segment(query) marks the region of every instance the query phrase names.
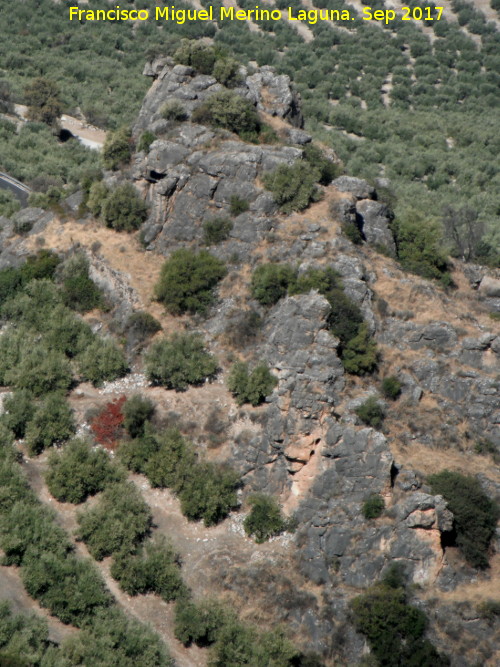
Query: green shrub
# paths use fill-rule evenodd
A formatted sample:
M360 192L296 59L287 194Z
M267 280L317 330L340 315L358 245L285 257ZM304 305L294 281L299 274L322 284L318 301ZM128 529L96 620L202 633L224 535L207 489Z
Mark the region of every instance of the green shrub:
M380 429L383 423L385 412L383 406L377 402L376 397L370 396L365 402L358 406L355 410L356 415L360 418L363 423L376 429Z
M288 265L269 263L257 266L252 275L250 288L252 297L263 305L274 305L278 300L286 295L290 284L295 280L296 274L295 270Z
M152 592L158 594L164 601L169 602L185 595L187 591L182 579L180 567L180 559L171 546L163 539L159 539L154 542L148 542L138 554L133 554L126 552L121 553L116 556L111 567L111 574L119 583L121 588L130 595L145 594Z
M367 519L374 519L379 517L382 513L385 508L385 504L384 500L380 494L373 494L364 501L362 509L363 516Z
M139 394L133 394L124 404L122 410L124 417L124 425L127 431L132 438L143 437L146 423L152 419L155 411L155 404L148 398Z
M394 667L401 665L414 665L420 667L444 667L450 663L446 658L437 653L436 649L424 637L427 621L424 612L407 604L405 591L401 588L396 589L380 584L368 588L367 592L353 599L350 604L355 625L358 631L366 636L372 652L379 664Z
M294 211L301 211L308 207L311 203L318 200L321 194L316 185L320 177L320 172L311 166L308 162L299 160L292 165L280 164L274 171L263 174L262 180L264 185L272 194L283 213L290 213Z
M254 407L263 402L268 395L272 392L278 381L270 372L266 364L259 364L249 375L247 363L237 362L232 367L228 379L228 387L239 405L246 403L251 403Z
M252 103L240 95L230 90L223 89L213 94L194 110L192 117L193 122L211 125L229 130L247 139L255 140L257 138L260 126L258 115Z
M488 554L489 546L494 535L499 514L498 506L485 494L479 481L473 477L450 471L446 470L427 477L433 493L442 495L447 502L450 510L454 516L454 529L456 533L456 544L466 559L474 568L488 568Z
M404 269L428 279L438 279L446 286L451 286L452 282L448 271L449 267L446 257L440 249L442 242L442 231L436 222L427 219L420 213L414 210L410 210L391 224L395 239L397 257Z
M14 194L9 191L5 190L0 190L0 215L8 218L12 217L20 208L20 203L14 195Z
M31 614L22 613L14 615L9 608L9 602L0 602L0 664L4 667L24 667L28 665L41 665L49 645L47 619Z
M131 549L145 537L151 529L152 517L149 507L134 484L126 481L106 487L98 503L85 511L78 516L79 530L79 538L85 542L92 556L98 560L118 552L123 549Z
M94 336L89 325L62 306L54 308L48 323L50 327L45 333L44 340L48 348L62 353L66 356L72 358L82 353L94 341Z
M262 494L256 494L248 498L248 502L251 507L251 512L245 519L243 524L245 531L248 536L254 536L257 543L262 543L279 534L287 529L287 522L282 515L279 505L273 497Z
M88 624L78 633L72 633L64 639L58 651L57 662L57 667L72 667L75 663L75 655L81 665L93 665L97 666L116 665L122 667L173 667L174 663L169 656L164 642L149 627L131 618L115 606L108 609L97 609L93 615L92 622Z
M187 114L183 105L178 99L172 99L165 103L161 108L160 113L163 118L168 120L179 121L183 121L187 119Z
M178 601L175 610L175 622L174 629L175 637L186 646L194 643L200 646L205 646L213 644L216 640L220 629L224 624L230 615L228 611L219 603L209 600L203 600L197 604L186 598Z
M318 180L321 185L328 185L341 173L341 169L338 164L327 158L320 148L314 144L310 143L304 147L304 158L309 164L312 169L319 171L319 178Z
M85 255L80 253L74 255L64 263L62 271L62 298L66 306L81 313L87 312L95 308L102 307L103 303L103 297L100 290L89 277L89 265L88 260Z
M28 389L36 396L41 396L51 392L68 390L73 381L72 373L68 362L62 354L55 351L51 351L41 344L37 344L29 349L24 349L18 366L8 371L5 375L5 382L19 389Z
M1 423L11 430L16 438L24 438L27 425L34 415L35 408L35 404L33 396L29 391L24 389L16 391L4 399L3 404L4 412L1 417Z
M156 139L156 135L152 132L147 130L141 134L137 147L137 150L140 151L148 152L151 145Z
M216 245L228 239L231 231L233 227L233 223L227 218L214 218L207 221L203 224L203 238L204 242L207 246Z
M101 216L104 204L110 192L109 188L101 181L95 181L90 187L86 205L93 216L97 218Z
M147 218L148 212L148 206L140 197L135 187L131 183L126 183L116 187L113 191L110 192L102 204L101 212L101 216L107 227L109 227L117 231L124 231L131 232L137 230Z
M184 65L191 66L202 74L211 74L217 57L217 52L215 48L202 42L193 40L183 39L179 48L175 51L174 58L177 63Z
M230 211L231 215L235 217L249 210L249 204L247 200L241 198L237 195L232 195L230 199Z
M389 376L383 379L381 388L384 396L389 399L396 400L400 395L402 386L400 382L397 377L393 376Z
M22 565L26 559L36 558L45 553L51 553L63 557L70 551L70 544L63 529L55 524L53 511L46 507L36 503L26 503L21 501L14 503L9 512L2 515L0 523L0 543L4 554L2 565Z
M187 475L183 486L179 493L179 497L183 514L190 520L202 520L206 526L215 525L225 518L238 504L236 491L239 480L238 474L231 469L222 467L212 463L199 463L192 469L191 474Z
M129 316L125 325L125 330L133 337L138 339L142 342L161 330L161 324L150 313L143 311L138 311Z
M36 409L32 418L29 422L26 429L26 441L30 455L35 455L40 453L45 449L57 443L60 443L70 439L76 430L72 411L64 397L57 394L50 394L45 397L43 401Z
M59 88L55 81L44 77L36 77L24 88L24 100L28 108L28 119L32 121L42 122L50 126L56 126L57 122L63 111L63 107L60 98L60 93Z
M140 451L135 450L132 462L145 473L153 487L164 488L171 488L177 493L183 489L186 480L198 462L193 446L185 440L175 427L153 436L153 442L144 439Z
M26 284L33 280L53 280L55 272L61 260L54 252L47 250L40 250L37 254L29 256L24 264L19 269L22 283Z
M341 354L341 359L345 370L349 373L357 375L362 375L371 373L377 368L378 360L378 355L376 343L370 337L367 325L364 323L360 325L357 335L351 339L342 347Z
M81 627L86 625L91 620L98 609L109 606L111 602L111 596L104 584L98 572L89 560L81 560L72 555L64 557L48 552L44 552L33 558L28 559L22 570L22 580L28 594L39 601L42 607L46 607L50 612L64 623Z
M174 334L169 338L165 338L152 344L146 353L145 360L146 371L149 379L155 384L179 391L185 390L190 385L198 385L215 374L217 370L217 360L206 351L202 338L195 334Z
M198 253L185 249L179 249L173 253L167 261L163 264L159 280L155 287L155 298L164 304L171 314L180 314L186 312L205 312L214 300L213 290L220 280L225 276L227 271L223 262L204 250Z
M149 460L159 449L160 445L156 434L152 433L147 424L145 426L145 432L143 436L139 438L131 440L127 440L120 443L118 450L118 457L125 467L137 473L145 473L145 467Z
M103 147L102 158L105 169L116 170L129 161L132 153L132 138L130 128L123 127L113 132L108 133Z
M358 245L362 244L363 240L363 236L361 231L359 227L355 222L352 221L342 222L342 230L346 236L353 244Z
M95 386L99 386L105 381L112 381L124 375L128 372L128 366L123 354L113 341L96 337L94 340L77 359L80 372L84 379L92 382Z
M334 269L330 267L319 269L309 269L297 276L290 284L289 289L289 294L301 294L308 293L312 290L316 290L321 294L332 299L337 296L336 289L342 294L342 284L340 276Z
M111 463L108 453L102 449L93 449L87 442L80 440L73 440L67 444L62 452L52 452L48 460L49 467L46 477L46 483L52 495L61 502L80 503L86 500L88 496L93 495L101 491L109 484L123 479L123 475L117 467Z
M227 87L237 86L241 81L241 77L239 72L240 66L238 62L231 58L222 58L217 60L214 65L212 74L217 81Z

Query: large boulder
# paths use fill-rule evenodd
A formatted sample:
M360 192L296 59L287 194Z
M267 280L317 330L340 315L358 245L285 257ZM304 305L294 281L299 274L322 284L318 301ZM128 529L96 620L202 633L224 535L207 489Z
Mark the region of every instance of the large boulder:
M389 226L391 219L391 212L386 204L368 199L365 199L358 202L356 208L358 215L358 223L365 238L368 243L374 246L381 246L387 249L391 254L395 255L396 248L393 236Z

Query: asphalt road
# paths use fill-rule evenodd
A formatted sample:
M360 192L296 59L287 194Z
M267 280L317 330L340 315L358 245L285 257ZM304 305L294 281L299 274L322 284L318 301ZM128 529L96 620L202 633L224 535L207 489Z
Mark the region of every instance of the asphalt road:
M28 200L29 195L31 191L28 187L20 182L4 173L0 172L0 188L12 192L14 195L20 202L22 206L27 206Z

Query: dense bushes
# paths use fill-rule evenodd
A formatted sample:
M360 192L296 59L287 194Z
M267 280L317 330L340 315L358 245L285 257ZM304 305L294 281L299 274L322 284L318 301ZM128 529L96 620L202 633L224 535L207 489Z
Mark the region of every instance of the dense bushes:
M164 304L172 314L180 314L186 312L205 312L214 300L213 290L218 283L226 274L225 264L205 250L195 253L186 249L180 249L173 252L169 259L163 264L159 280L155 287L155 297Z
M380 429L384 420L385 412L383 407L374 396L371 396L354 410L363 423L376 429Z
M442 241L442 232L436 223L428 220L419 212L411 210L395 220L392 225L396 246L397 257L405 269L429 279L438 279L446 286L451 286L452 282L446 257L440 249L440 245Z
M316 185L321 176L320 172L315 169L306 161L299 160L292 165L280 164L274 171L264 174L262 178L263 184L272 194L281 211L285 213L304 210L310 203L319 200L320 192Z
M488 552L490 543L494 535L499 514L498 506L490 500L483 490L479 481L473 477L446 470L427 477L433 493L442 495L448 503L448 507L454 516L454 530L456 534L455 541L466 559L473 567L482 568L488 567Z
M160 112L163 118L170 120L179 121L183 121L187 119L187 114L183 105L180 100L173 99L168 101L161 107Z
M116 187L106 198L102 204L101 216L107 227L109 227L117 231L124 231L131 232L138 229L147 218L148 210L147 204L141 199L135 187L132 184L126 183Z
M260 126L259 118L255 109L250 101L230 90L224 89L213 94L194 110L192 117L193 122L208 124L226 129L240 135L242 139L253 140L257 139Z
M262 543L279 534L288 528L288 523L283 517L279 506L273 497L262 494L256 494L248 498L248 503L251 507L251 511L244 521L244 528L247 535L254 536L257 543Z
M46 482L50 492L58 500L62 502L80 503L86 500L88 496L93 495L102 490L110 483L114 481L120 481L123 477L118 468L111 464L109 456L103 449L92 449L89 444L81 440L73 440L67 444L62 452L53 452L49 458L49 469L46 475Z
M31 455L39 454L45 449L57 443L60 443L72 437L75 432L76 428L73 417L73 412L64 397L58 394L48 394L44 399L36 408L32 418L27 425L26 430L26 442Z
M64 304L68 307L80 313L84 313L103 305L103 298L101 292L89 276L89 264L87 259L84 254L75 254L64 263L61 274L62 284L62 296Z
M267 396L272 392L278 381L270 372L266 364L260 364L249 373L247 364L242 362L236 362L232 367L228 377L227 385L239 405L249 403L255 407L264 401Z
M205 601L197 604L188 600L177 603L175 617L175 636L186 645L193 643L211 647L211 665L218 667L245 665L272 665L278 667L289 667L302 664L302 656L287 639L281 630L277 630L259 633L256 629L242 624L234 614L215 602Z
M129 128L123 127L116 131L108 134L105 141L102 154L103 163L106 169L116 170L130 160L132 149L132 145L131 132Z
M129 434L133 439L144 435L145 426L147 422L151 420L155 411L154 403L150 399L139 394L135 394L128 398L123 405L122 411L124 418L123 424Z
M288 265L269 263L257 266L252 275L250 288L252 297L258 301L263 305L274 305L281 298L287 294L289 286L295 278L296 274L293 268Z
M169 338L165 338L152 344L145 355L145 364L148 377L155 384L179 391L185 390L190 385L197 385L214 375L217 370L217 360L206 351L202 338L195 334L174 334Z
M387 583L380 583L371 587L363 594L353 599L351 603L352 616L357 629L366 636L372 652L379 664L394 667L401 665L424 667L445 667L450 662L438 653L433 645L424 638L427 621L424 612L408 604L406 592L402 587L392 587ZM395 578L394 583L398 583Z
M83 379L91 382L97 386L101 385L104 381L112 381L126 374L128 370L128 365L122 352L112 340L99 338L96 337L92 343L86 347L85 351L78 357L78 366Z
M111 574L119 583L122 589L130 595L145 594L151 592L158 594L166 603L187 594L187 590L181 575L179 557L165 540L158 540L146 544L138 553L122 552L116 556L111 567Z
M384 378L381 386L383 395L387 398L392 400L396 400L400 396L402 387L401 383L396 376L389 376Z
M193 446L183 438L177 429L171 429L156 434L147 430L144 436L138 439L122 443L118 451L118 455L124 464L133 471L145 473L153 487L170 487L179 497L183 513L191 520L203 520L207 526L214 524L226 517L230 510L237 505L236 489L239 479L234 471L211 463L198 462Z
M151 512L135 485L127 482L123 482L107 487L97 505L81 513L78 518L79 526L79 538L85 542L91 554L98 560L118 552L123 549L133 549L150 531L152 520Z

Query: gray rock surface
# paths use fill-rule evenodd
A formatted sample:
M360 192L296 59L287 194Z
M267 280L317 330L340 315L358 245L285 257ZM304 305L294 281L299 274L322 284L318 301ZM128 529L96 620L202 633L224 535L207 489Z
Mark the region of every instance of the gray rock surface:
M359 216L361 224L360 225L362 232L369 244L376 246L383 246L393 255L395 255L396 249L394 239L389 227L391 219L391 214L389 209L386 204L368 199L363 199L357 203L356 210Z
M373 199L375 194L375 189L366 182L365 180L349 176L341 176L333 180L332 183L339 191L343 192L350 193L359 200L366 199Z

